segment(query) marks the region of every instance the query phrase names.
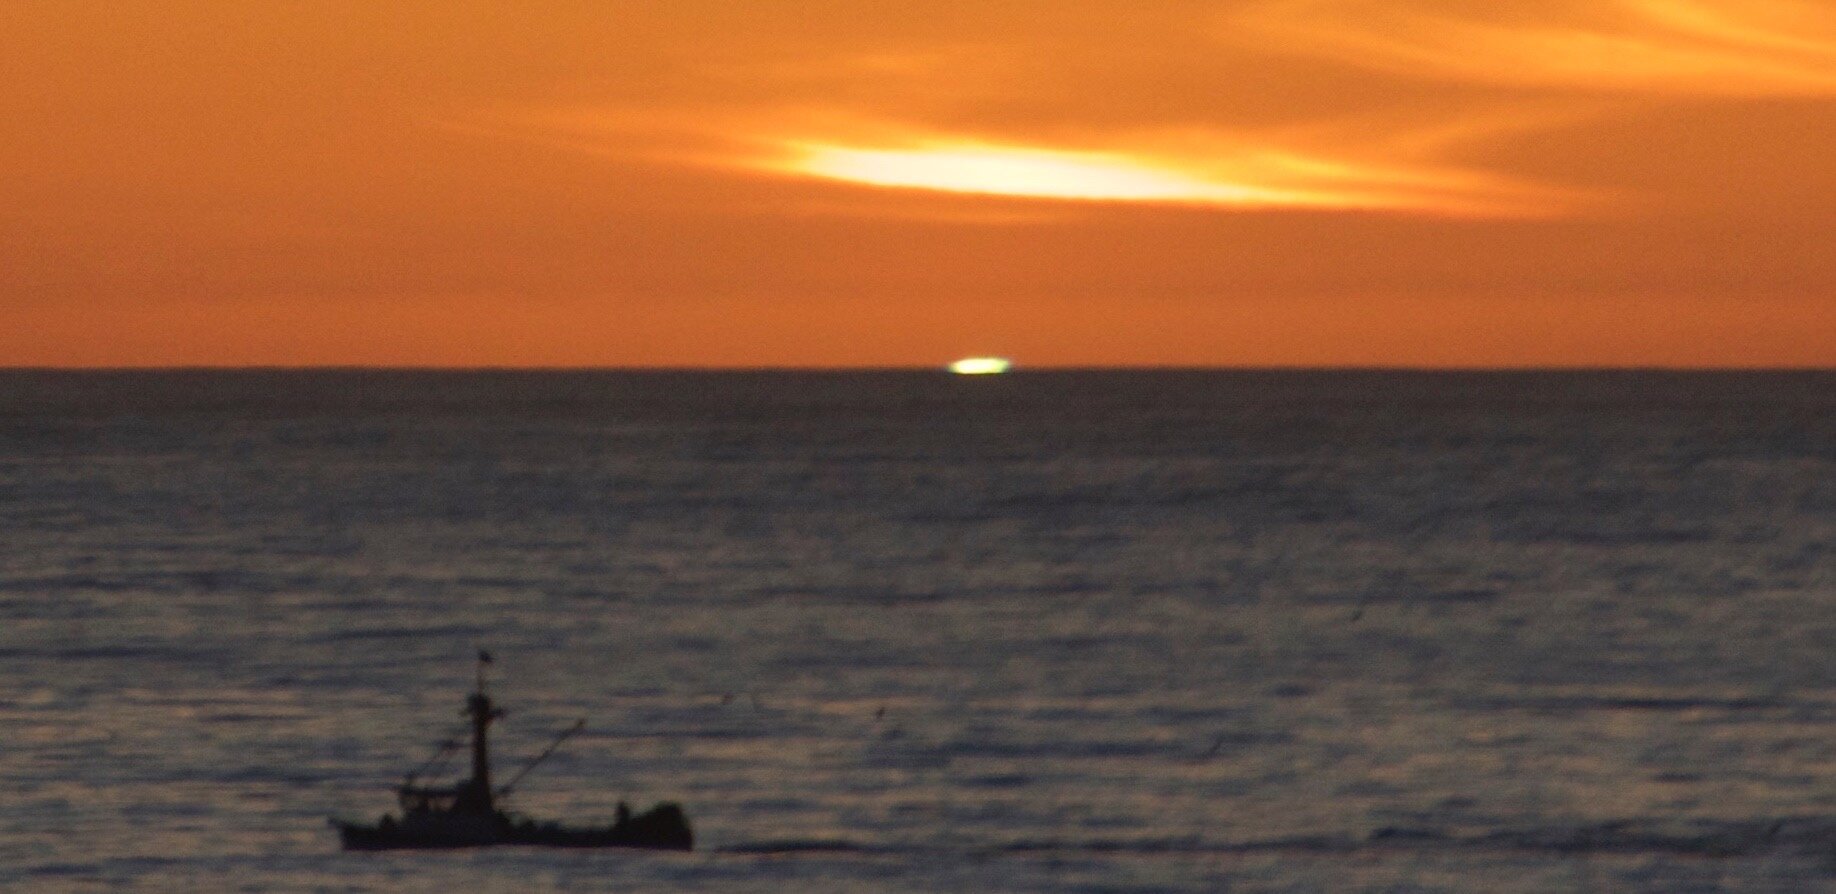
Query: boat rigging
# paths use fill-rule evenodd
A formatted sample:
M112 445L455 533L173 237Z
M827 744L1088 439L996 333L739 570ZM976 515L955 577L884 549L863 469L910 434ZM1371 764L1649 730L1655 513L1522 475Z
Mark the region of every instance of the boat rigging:
M519 782L586 726L584 718L566 729L501 787L493 788L487 730L506 713L492 702L486 690L485 667L492 662L488 652L479 652L476 689L468 696L463 712L470 728L471 777L450 786L423 785L422 777L439 772L463 743L455 736L444 739L434 757L408 773L396 792L402 815L384 815L375 825L332 819L346 850L454 848L499 845L526 845L587 848L616 847L679 850L693 849L693 833L679 804L663 803L636 815L620 801L616 822L605 826L571 827L552 822L540 822L499 809L498 800L508 795Z

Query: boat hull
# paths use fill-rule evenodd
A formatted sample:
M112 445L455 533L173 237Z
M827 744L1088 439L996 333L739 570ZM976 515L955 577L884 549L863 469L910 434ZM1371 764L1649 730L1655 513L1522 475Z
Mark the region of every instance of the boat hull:
M570 848L626 848L686 851L693 849L693 834L681 809L673 804L665 804L611 826L570 828L558 824L515 821L500 814L493 817L469 816L410 817L399 822L390 817L375 826L334 820L344 850L365 851L408 849L450 849L495 846L528 846Z

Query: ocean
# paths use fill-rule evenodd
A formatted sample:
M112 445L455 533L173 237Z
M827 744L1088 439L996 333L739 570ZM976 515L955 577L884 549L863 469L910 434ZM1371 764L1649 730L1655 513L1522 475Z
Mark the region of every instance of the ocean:
M1816 891L1836 888L1836 373L1023 371L981 378L926 372L18 372L0 373L0 883L5 891L1323 892ZM478 649L492 651L491 692L508 710L492 741L506 773L581 716L588 727L517 787L516 810L580 823L660 801L681 802L698 835L693 854L505 848L435 853L342 853L328 816L373 820L393 805L393 787L456 729Z

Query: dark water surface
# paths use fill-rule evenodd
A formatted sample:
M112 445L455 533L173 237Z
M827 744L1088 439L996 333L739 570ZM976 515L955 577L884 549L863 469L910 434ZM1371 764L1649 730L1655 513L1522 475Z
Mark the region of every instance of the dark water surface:
M1020 373L974 380L927 373L19 373L0 376L0 890L236 891L1795 891L1836 889L1836 374ZM443 854L340 854L326 816L373 817L391 806L390 787L454 728L476 648L494 650L506 767L581 714L591 727L521 787L516 805L535 816L607 817L617 801L681 800L702 845L690 855L509 849Z

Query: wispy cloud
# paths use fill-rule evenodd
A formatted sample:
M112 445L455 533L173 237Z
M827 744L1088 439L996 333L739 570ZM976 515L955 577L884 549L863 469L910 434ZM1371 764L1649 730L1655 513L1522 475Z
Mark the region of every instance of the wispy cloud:
M1507 0L1480 4L1442 0L1276 0L1228 16L1220 33L1239 39L1247 36L1288 49L1409 76L1444 78L1513 86L1714 96L1836 95L1836 6L1792 0Z
M1171 204L1239 210L1340 210L1452 217L1543 217L1579 214L1624 197L1594 178L1590 190L1533 176L1515 147L1536 134L1689 98L1729 100L1836 95L1836 7L1804 0L1494 0L1245 0L1221 12L1211 3L1094 3L1016 31L1001 14L971 15L967 5L949 7L962 21L934 29L870 15L860 35L807 36L774 49L730 42L672 56L674 74L656 95L480 114L464 125L484 132L672 164L859 186L864 206L889 189L1040 201Z
M766 169L881 187L1059 200L1173 204L1242 209L1325 209L1402 212L1444 216L1532 216L1552 213L1572 199L1552 190L1481 173L1427 165L1408 165L1300 152L1270 144L1216 139L1196 150L1189 136L1180 149L1171 149L1151 136L1112 138L1101 148L991 143L977 136L935 136L893 144L851 144L783 140L784 155L763 164Z
M1447 146L1500 127L1482 122L1416 124L1389 120L1380 134L1366 121L1283 129L1233 130L1201 124L1175 129L1086 128L1042 138L1030 132L986 126L943 129L918 120L887 120L819 106L676 110L593 108L443 121L444 125L481 134L547 143L559 148L790 178L821 180L875 190L906 190L1051 202L1160 204L1244 210L1348 210L1453 217L1533 217L1564 213L1590 200L1579 192L1438 161Z

